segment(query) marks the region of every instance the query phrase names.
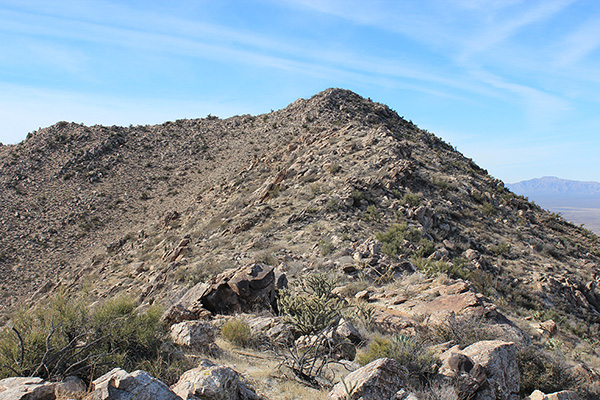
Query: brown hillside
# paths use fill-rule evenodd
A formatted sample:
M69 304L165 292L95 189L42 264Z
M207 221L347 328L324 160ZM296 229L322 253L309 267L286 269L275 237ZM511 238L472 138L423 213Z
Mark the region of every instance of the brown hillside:
M216 117L170 122L155 126L105 127L62 122L30 134L24 143L0 147L0 263L2 307L10 307L25 298L39 298L59 285L73 291L88 286L98 298L125 291L145 302L170 301L180 290L223 269L256 261L285 266L290 276L306 268L340 269L352 262L350 249L379 234L390 256L425 258L435 251L454 268L448 273L473 281L478 289L499 304L517 311L559 312L574 330L579 326L583 335L594 335L600 318L600 258L598 237L514 195L499 181L443 141L397 115L392 109L345 90L329 89L307 100L301 98L284 109L257 116L243 115L222 120ZM404 240L394 243L394 225Z

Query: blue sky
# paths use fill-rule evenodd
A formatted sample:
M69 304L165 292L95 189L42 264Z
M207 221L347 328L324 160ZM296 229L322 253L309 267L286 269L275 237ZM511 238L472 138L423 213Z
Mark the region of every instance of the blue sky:
M30 132L61 120L108 125L159 123L174 119L261 113L281 108L300 97L306 98L329 87L343 87L390 106L407 119L445 139L496 177L509 182L550 175L568 179L600 181L600 3L596 0L447 0L369 0L284 0L58 1L0 0L0 143L18 143Z

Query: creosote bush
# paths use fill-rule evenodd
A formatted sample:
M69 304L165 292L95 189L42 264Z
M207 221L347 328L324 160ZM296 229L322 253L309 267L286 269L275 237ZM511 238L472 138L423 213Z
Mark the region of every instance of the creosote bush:
M418 243L421 239L421 234L417 228L409 228L406 223L392 225L386 232L377 233L376 238L383 243L383 252L388 255L394 255L405 254L407 250L406 248L405 241L413 243Z
M250 343L251 337L251 330L247 322L241 319L236 318L228 321L224 323L221 329L221 334L223 338L231 343L236 346L242 347L246 347Z
M359 351L356 357L356 361L363 366L377 359L385 357L392 358L396 360L407 369L409 378L415 380L414 385L424 384L428 382L429 378L433 376L437 367L434 355L427 350L425 346L412 337L403 335L399 335L391 338L377 336L371 341L366 349Z
M109 301L92 310L82 301L72 299L62 293L47 302L38 306L33 310L21 310L13 315L10 324L0 334L0 377L21 376L38 376L44 379L61 379L70 375L76 375L86 380L100 375L115 366L131 371L139 368L143 365L153 365L155 370L161 370L166 373L173 368L169 359L171 353L164 348L167 336L166 329L158 322L162 313L158 307L152 307L144 312L138 312L136 302L127 298L117 298ZM159 373L156 377L170 382L169 376L163 376ZM177 375L169 372L171 376Z
M546 393L550 393L570 389L574 389L574 382L571 376L567 371L568 366L563 361L556 357L551 353L535 346L522 346L517 351L517 360L521 377L520 386L520 394L523 396L529 395L534 390L540 390Z

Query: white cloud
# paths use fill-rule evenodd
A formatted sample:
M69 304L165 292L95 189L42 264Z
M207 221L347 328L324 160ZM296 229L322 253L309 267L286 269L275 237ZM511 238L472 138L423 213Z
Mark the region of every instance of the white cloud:
M560 67L567 67L576 64L600 46L600 16L594 16L585 23L580 26L573 32L566 36L563 41L555 46L556 50L556 64Z

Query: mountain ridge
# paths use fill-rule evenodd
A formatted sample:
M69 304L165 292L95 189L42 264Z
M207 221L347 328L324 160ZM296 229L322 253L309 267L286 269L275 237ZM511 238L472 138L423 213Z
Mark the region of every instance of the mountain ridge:
M553 194L560 194L580 196L600 197L600 182L571 180L563 179L551 176L539 178L535 178L528 180L506 184L507 187L516 192L525 195L529 193L537 193L546 195Z
M0 147L0 191L5 206L0 209L0 299L3 314L20 305L37 303L60 291L74 296L85 291L95 302L125 294L146 308L152 304L173 305L191 285L208 280L226 269L258 263L280 268L293 280L320 271L359 281L361 276L374 287L389 278L385 266L410 265L426 274L436 268L449 279L462 279L517 318L551 316L561 323L562 340L574 347L600 334L600 239L590 231L570 223L519 196L445 141L407 121L388 107L343 89L328 89L308 99L299 99L282 109L258 116L244 115L223 119L213 117L179 120L156 125L121 127L87 126L63 121L30 134L22 144ZM365 260L353 256L361 247L385 249L385 256Z

